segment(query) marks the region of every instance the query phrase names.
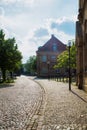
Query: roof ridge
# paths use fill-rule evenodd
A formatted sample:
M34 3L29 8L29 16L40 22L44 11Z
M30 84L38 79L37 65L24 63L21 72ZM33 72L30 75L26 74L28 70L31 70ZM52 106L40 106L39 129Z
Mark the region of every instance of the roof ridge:
M51 49L54 43L59 47L57 48L62 48L60 50L64 48L65 48L66 45L58 39L52 34L50 39L41 47L37 50L40 51L44 51L42 50L46 51ZM47 49L48 48L50 49Z

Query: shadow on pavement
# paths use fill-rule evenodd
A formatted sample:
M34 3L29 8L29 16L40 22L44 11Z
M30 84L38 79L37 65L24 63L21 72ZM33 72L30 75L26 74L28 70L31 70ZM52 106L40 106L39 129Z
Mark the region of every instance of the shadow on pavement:
M12 84L0 84L0 89L11 87L15 86Z
M83 98L78 94L72 90L70 91L79 98L86 103L87 103L87 100L86 100ZM33 77L34 80L38 80L40 79L43 80L48 78L43 78L35 76L36 77Z
M71 89L71 92L79 98L86 103L87 103L87 101L83 98L73 91Z
M37 79L37 80L41 79L42 80L47 78L44 78L36 77L33 79Z

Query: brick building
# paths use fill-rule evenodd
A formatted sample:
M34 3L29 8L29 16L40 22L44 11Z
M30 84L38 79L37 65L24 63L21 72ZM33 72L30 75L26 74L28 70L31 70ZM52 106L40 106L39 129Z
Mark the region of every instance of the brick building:
M65 50L66 50L66 45L65 45L53 35L52 35L50 40L49 40L41 47L39 47L36 53L37 53L37 74L40 78L40 76L44 77L48 76L52 76L56 75L57 72L54 70L53 66L56 64L57 60L57 56L62 52Z
M76 23L76 38L77 54L77 84L79 88L84 90L87 91L87 0L79 0L79 8L78 21Z

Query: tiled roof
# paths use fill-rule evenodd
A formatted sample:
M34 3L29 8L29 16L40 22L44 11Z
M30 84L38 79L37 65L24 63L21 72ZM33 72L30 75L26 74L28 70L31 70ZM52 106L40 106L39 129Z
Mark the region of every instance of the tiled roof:
M43 46L38 49L38 51L53 51L52 48L54 44L57 46L58 50L56 51L62 51L66 50L66 45L64 44L53 35L52 35L50 39L50 40L47 41Z

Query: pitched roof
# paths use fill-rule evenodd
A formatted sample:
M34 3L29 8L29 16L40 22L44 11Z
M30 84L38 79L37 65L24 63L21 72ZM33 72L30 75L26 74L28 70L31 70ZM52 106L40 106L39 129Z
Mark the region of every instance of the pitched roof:
M64 44L58 39L53 35L52 35L50 39L41 47L39 47L38 51L53 51L53 48L52 48L54 44L57 46L58 50L56 51L62 51L66 50L66 45Z

